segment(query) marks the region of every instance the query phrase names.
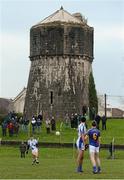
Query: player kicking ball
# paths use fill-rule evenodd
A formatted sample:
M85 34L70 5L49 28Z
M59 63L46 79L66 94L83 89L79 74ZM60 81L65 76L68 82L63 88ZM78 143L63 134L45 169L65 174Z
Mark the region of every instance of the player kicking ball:
M85 138L87 139L89 136L89 151L91 162L93 166L93 173L96 174L101 172L100 160L99 156L100 140L100 132L97 128L96 129L97 125L96 121L93 121L92 124L92 128L87 131Z
M36 164L34 163L39 164L38 157L38 141L34 138L32 137L28 140L27 145L27 149L26 153L28 154L28 150L31 149L33 161L32 160L32 165Z

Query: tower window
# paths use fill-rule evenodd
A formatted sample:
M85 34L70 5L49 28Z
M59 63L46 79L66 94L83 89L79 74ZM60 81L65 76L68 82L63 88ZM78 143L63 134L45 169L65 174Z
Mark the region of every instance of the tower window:
M53 104L53 91L50 91L50 103Z

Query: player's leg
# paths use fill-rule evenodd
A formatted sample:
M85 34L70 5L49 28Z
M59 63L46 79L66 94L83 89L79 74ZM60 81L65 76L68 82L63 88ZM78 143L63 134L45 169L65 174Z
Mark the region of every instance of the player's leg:
M38 149L36 149L32 151L33 159L32 165L33 164L36 162L38 164L39 163L38 158Z
M79 139L78 138L77 144L78 154L77 159L77 163L78 167L77 168L77 172L83 172L83 167L82 166L84 155L85 146L84 146L83 142Z
M35 157L36 156L32 154L32 160L33 158L32 163L32 165L35 164L36 160Z
M32 165L35 164L36 160L35 150L32 150L32 157L33 161L32 159Z
M77 160L77 164L78 168L77 166L77 172L83 172L82 166L84 154L84 150L80 150L79 148L78 153Z
M101 171L101 164L99 156L99 147L97 147L96 150L95 156L98 169L99 170L97 170L99 174Z
M90 158L93 168L93 173L96 174L97 172L97 166L95 156L95 148L96 147L89 145L89 150Z
M38 149L36 149L35 153L36 163L39 164L38 155Z

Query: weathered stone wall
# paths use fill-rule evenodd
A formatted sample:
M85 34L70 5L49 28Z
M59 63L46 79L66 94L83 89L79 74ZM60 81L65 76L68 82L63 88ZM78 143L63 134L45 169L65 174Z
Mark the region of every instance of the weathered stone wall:
M48 26L42 27L32 28L30 34L30 57L32 57L40 55L65 55L78 55L83 56L81 55L86 55L92 58L93 58L93 28L87 27L75 26L75 27L71 25L72 26L61 26L59 25L58 27L54 26Z
M58 57L52 56L54 57L44 57L46 56L36 59L31 62L31 67L28 85L27 94L27 102L31 102L26 106L26 111L29 117L32 112L32 115L37 113L42 110L46 113L50 114L52 110L52 114L57 114L63 117L66 112L71 112L69 113L76 112L81 113L82 111L82 106L88 104L88 93L87 79L89 75L89 71L91 68L91 63L85 59L77 57L68 57L68 56L63 58L62 56ZM52 93L52 104L51 101L51 91Z
M82 109L83 105L88 106L88 84L89 74L91 70L91 65L93 58L93 29L88 26L70 25L67 24L63 25L59 24L55 24L52 26L40 26L36 28L31 28L30 35L30 54L31 66L29 78L28 83L27 92L24 110L28 117L35 115L42 111L45 116L52 114L62 118L67 113L82 113Z

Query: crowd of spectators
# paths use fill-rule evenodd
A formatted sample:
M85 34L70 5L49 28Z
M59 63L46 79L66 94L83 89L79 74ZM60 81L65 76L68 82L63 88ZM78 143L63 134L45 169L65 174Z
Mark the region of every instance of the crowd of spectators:
M7 136L7 133L10 137L17 136L18 136L19 132L29 133L27 132L31 131L29 132L33 134L37 133L41 133L42 131L43 118L42 114L37 115L39 116L33 115L32 118L30 120L25 117L27 116L20 115L22 116L18 116L13 110L13 112L9 112L4 119L1 124L2 134L2 136ZM50 118L46 118L45 123L46 129L46 133L49 133L56 130L56 122L54 117L53 116Z
M37 116L33 115L31 120L27 119L26 116L17 116L17 114L13 111L14 112L9 112L7 116L6 116L1 124L2 132L2 136L6 136L7 134L8 133L11 138L13 135L18 136L19 132L21 131L27 133L28 133L29 130L29 128L32 134L39 133L41 133L42 130L43 118L42 114L40 114ZM83 116L76 113L70 115L70 117L67 113L65 116L64 123L66 127L75 128L75 130L78 126L80 121L80 118ZM54 116L49 117L45 117L47 118L43 120L45 121L46 132L48 135L51 131L52 132L56 131L56 122ZM102 121L102 130L106 130L106 120L107 120L105 116L103 116L101 117L98 113L95 117L95 121L97 122L97 127L99 130L100 126L100 121ZM85 114L86 120L87 118ZM29 125L30 123L30 127Z

